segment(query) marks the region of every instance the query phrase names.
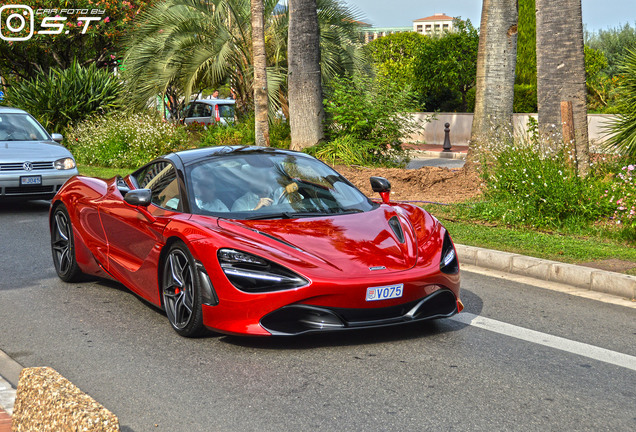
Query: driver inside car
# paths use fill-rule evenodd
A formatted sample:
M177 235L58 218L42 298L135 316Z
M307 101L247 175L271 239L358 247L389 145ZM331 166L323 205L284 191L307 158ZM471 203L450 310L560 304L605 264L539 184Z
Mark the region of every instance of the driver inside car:
M280 187L274 180L267 169L251 167L247 183L249 190L243 195L235 201L232 207L232 212L255 211L275 204L279 204L284 195L284 188ZM275 189L273 186L277 186Z

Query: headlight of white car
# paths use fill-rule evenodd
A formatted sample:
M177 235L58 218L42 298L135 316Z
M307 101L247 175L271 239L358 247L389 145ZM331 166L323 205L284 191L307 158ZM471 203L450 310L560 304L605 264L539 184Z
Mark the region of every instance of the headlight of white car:
M76 167L76 164L73 158L67 157L65 158L59 159L54 162L54 165L55 169L60 170L68 170L72 169Z

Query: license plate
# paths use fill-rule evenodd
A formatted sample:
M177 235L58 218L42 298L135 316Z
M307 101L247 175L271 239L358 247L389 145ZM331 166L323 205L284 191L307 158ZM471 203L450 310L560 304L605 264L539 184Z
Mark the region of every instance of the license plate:
M41 176L37 175L39 176L24 176L20 177L20 185L23 186L36 185L40 185L42 184L42 180Z
M373 287L367 288L366 295L366 301L372 301L383 300L402 297L403 293L403 284L399 284L395 285L379 287Z

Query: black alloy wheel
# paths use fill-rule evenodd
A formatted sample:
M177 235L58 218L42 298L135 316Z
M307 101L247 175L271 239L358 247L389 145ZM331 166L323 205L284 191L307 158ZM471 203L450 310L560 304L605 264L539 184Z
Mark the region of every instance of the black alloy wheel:
M76 260L74 239L72 226L68 212L64 205L60 204L55 209L51 218L51 244L53 260L56 272L59 278L66 282L75 282L81 279L82 273Z
M203 319L201 305L201 297L198 277L193 257L183 242L177 242L170 247L164 261L162 283L162 293L165 311L174 330L183 337L196 337L203 331Z

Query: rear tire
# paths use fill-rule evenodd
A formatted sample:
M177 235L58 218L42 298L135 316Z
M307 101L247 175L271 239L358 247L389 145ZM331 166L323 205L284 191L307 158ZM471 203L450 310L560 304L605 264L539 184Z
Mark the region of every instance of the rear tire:
M70 218L66 208L62 203L55 208L50 221L51 227L51 245L53 260L56 272L59 278L66 282L76 282L81 279L82 273L76 260L73 230Z
M195 265L194 259L185 244L179 241L170 246L163 265L161 288L165 311L172 327L180 335L186 337L194 337L199 335L204 331L201 295L198 276Z

